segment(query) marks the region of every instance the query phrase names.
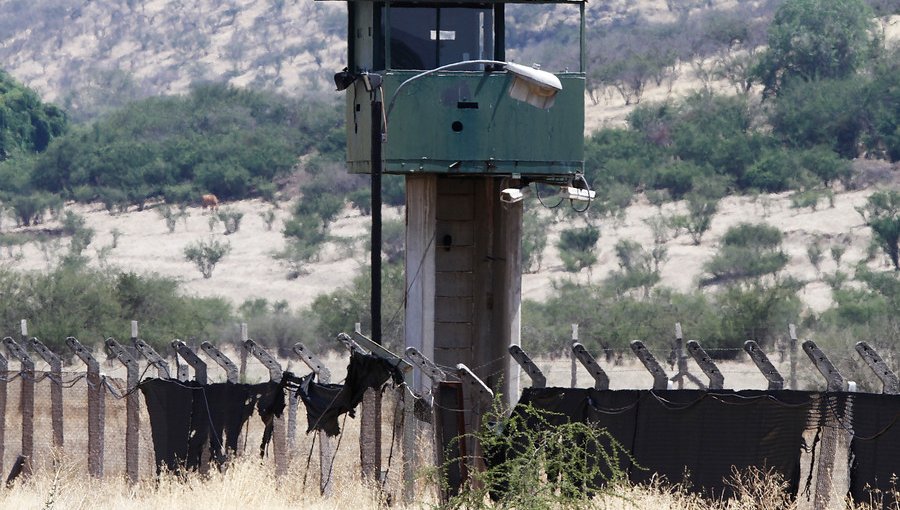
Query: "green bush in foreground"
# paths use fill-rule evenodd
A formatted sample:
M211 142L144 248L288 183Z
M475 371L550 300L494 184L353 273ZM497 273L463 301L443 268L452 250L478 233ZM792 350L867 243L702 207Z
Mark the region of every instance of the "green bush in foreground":
M518 407L506 420L498 396L493 409L482 417L482 428L473 436L483 449L486 464L485 469L469 469L470 483L448 502L448 508L469 509L497 508L534 509L565 508L590 508L594 506L593 499L597 494L614 494L627 478L621 464L630 459L628 452L604 429L579 422L558 423L560 416L529 406ZM496 422L502 423L502 432L494 429ZM459 462L459 458L447 462Z

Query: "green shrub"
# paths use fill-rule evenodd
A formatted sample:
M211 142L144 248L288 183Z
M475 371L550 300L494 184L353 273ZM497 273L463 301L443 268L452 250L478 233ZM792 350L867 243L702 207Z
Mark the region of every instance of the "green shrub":
M866 205L857 209L873 232L873 239L891 260L895 270L900 271L900 192L892 190L883 190L873 193L867 200Z
M226 242L222 243L214 239L207 241L197 241L186 246L183 252L186 260L194 263L205 279L211 278L214 269L218 262L230 252L231 248L230 244Z
M524 273L540 272L543 259L543 252L547 244L547 234L549 221L543 218L537 209L527 209L524 213L523 218L521 248L521 259L522 269Z
M10 198L8 202L14 214L19 225L24 226L29 226L42 223L45 215L52 209L61 205L62 199L55 195L49 193L39 192L28 194L17 194Z
M217 216L223 224L225 228L225 234L228 235L235 233L239 230L241 221L243 217L243 213L239 211L229 208L223 208L217 212Z
M788 256L781 250L782 232L775 227L764 224L741 223L728 229L722 240L722 245L714 257L704 265L704 270L713 276L702 282L706 284L719 283L773 274L781 270L788 263Z
M600 232L598 228L589 225L588 227L567 229L562 231L557 246L565 269L569 272L579 272L581 269L592 266L597 261L596 250L596 244L600 236Z

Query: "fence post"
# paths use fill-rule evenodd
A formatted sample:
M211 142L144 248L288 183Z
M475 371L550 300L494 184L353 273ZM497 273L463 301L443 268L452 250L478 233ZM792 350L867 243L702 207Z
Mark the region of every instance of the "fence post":
M723 389L724 383L724 377L712 359L700 345L697 341L692 340L687 342L687 349L690 354L709 380L708 388L714 390L719 390Z
M274 417L273 436L274 453L276 470L276 476L281 476L285 474L289 463L289 452L287 451L285 421L283 417ZM247 339L243 344L246 351L257 359L268 369L271 382L280 383L283 376L283 371L281 366L276 359L251 339Z
M744 343L744 350L747 352L762 374L768 380L768 390L782 390L784 387L784 380L781 375L769 360L765 353L754 340L749 340Z
M833 412L827 412L824 421L824 429L821 440L820 452L816 472L816 490L814 500L816 509L823 509L828 508L832 490L832 478L841 427L840 418ZM825 379L827 383L827 392L838 392L845 390L845 380L831 361L818 347L813 341L806 340L802 345L804 351ZM829 398L827 393L820 398Z
M110 352L125 366L127 371L126 394L126 443L125 447L126 453L126 473L133 484L139 480L139 442L140 416L139 409L140 403L137 389L140 377L138 361L122 346L114 338L108 338L105 343ZM132 322L132 329L133 338L136 338L136 322Z
M855 346L856 350L869 367L881 381L883 385L882 394L896 394L900 393L900 383L897 376L888 366L876 351L864 341L860 341Z
M575 353L571 351L570 356L570 371L571 375L570 380L570 387L573 388L577 387L577 366ZM579 341L579 326L576 322L570 325L572 330L571 338L572 346Z
M241 346L239 356L240 369L239 374L240 380L246 381L247 375L247 358L248 352L244 344L249 340L248 327L247 323L240 323L240 344Z
M21 366L20 372L21 388L20 406L22 413L22 431L21 440L22 450L21 455L25 457L25 462L22 473L26 475L31 474L34 450L34 384L35 380L34 369L34 362L22 348L10 337L5 337L3 341L11 357L17 358Z
M797 390L797 380L796 376L797 370L798 340L796 330L796 326L793 324L789 324L789 355L790 367L789 382L791 390Z
M319 443L320 465L320 491L323 496L330 497L333 495L333 489L332 476L335 453L331 439L324 431L317 432ZM325 384L329 383L331 379L331 374L327 367L313 354L300 343L296 343L292 349L300 358L316 375L319 382Z
M609 390L610 381L608 376L599 365L596 360L586 349L581 343L575 342L572 347L572 351L575 356L587 370L594 380L594 388L600 390Z
M523 349L518 344L513 344L509 346L508 351L514 359L525 371L531 380L531 387L536 388L542 388L546 387L546 377Z
M99 363L85 347L74 337L67 337L66 344L86 366L87 374L88 443L88 470L91 475L98 478L103 476L104 437L105 411L105 393L99 370Z
M201 349L226 372L226 380L230 383L238 383L239 379L239 374L238 367L224 354L209 342L205 341L201 343Z
M633 340L630 345L631 349L650 373L653 378L653 384L652 389L657 390L667 389L668 385L668 378L665 372L652 354L642 341L638 340Z
M0 419L0 473L5 472L3 464L3 460L5 452L5 422L7 398L7 386L9 378L9 370L7 358L0 354L0 373L3 373L0 377L0 416L4 417Z
M38 338L31 338L32 349L50 365L51 417L53 440L53 445L58 448L64 447L63 420L63 405L61 363L60 358L49 349Z
M479 431L486 412L490 409L493 401L493 393L482 380L475 375L466 365L460 363L456 365L458 377L461 379L463 388L464 395L471 396L467 400L471 401L474 408L473 416L475 417L475 421L472 425L472 431ZM484 457L480 443L474 438L472 438L470 452L472 452L470 459L470 469L482 470L484 467Z
M194 379L198 384L206 385L208 381L207 370L207 364L201 360L193 350L182 341L178 339L173 340L171 345L186 363L194 369Z
M680 322L675 323L675 338L674 353L676 357L676 367L677 373L674 378L677 380L677 389L683 389L684 385L684 376L688 373L687 362L687 355L684 351L684 344L682 326Z
M357 342L369 350L375 355L387 361L401 371L404 381L401 389L404 407L403 416L402 444L403 466L403 498L408 503L413 502L414 492L414 481L416 462L415 439L414 399L412 394L413 380L413 366L407 361L357 331L354 335ZM376 423L379 431L378 436L378 459L379 471L381 458L380 445L380 428L381 402L380 393L375 392L378 398L377 403L379 419Z
M379 482L381 478L381 448L382 438L381 423L382 413L380 392L368 388L364 393L360 413L360 458L361 474L363 478ZM353 351L365 353L369 351L362 347L348 335L342 333L337 336L338 340L349 347ZM354 335L361 335L357 323Z

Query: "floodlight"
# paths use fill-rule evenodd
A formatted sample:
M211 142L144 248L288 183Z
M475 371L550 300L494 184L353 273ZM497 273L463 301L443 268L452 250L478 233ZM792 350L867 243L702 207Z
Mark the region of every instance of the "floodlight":
M571 186L563 186L563 192L566 198L577 201L584 201L588 202L593 200L596 195L595 191L587 189L579 188Z
M335 73L333 78L336 86L336 91L342 91L346 89L355 82L357 78L356 74L349 71L346 66L341 72Z
M520 188L511 187L501 190L500 201L511 204L521 202L525 197L530 196L532 189L527 185Z
M513 63L506 63L505 67L513 76L513 80L509 90L509 95L514 99L525 102L541 109L549 109L554 103L556 95L562 88L560 80L551 73L535 68Z

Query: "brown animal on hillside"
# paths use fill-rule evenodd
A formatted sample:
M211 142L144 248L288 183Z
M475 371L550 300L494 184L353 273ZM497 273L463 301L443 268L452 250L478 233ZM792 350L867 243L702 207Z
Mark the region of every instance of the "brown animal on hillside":
M212 210L218 210L218 204L219 206L218 198L213 194L203 194L201 197L202 208L205 209L208 207Z

